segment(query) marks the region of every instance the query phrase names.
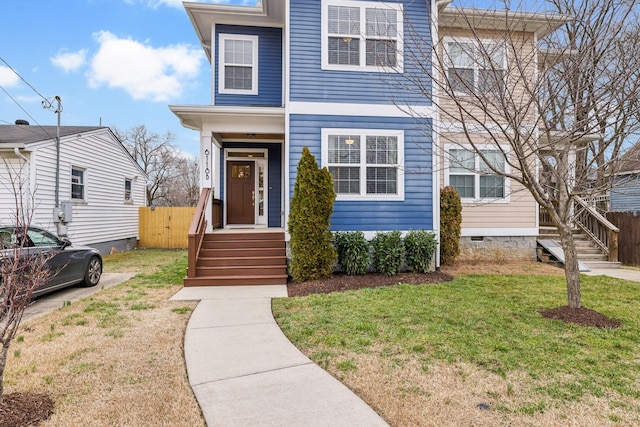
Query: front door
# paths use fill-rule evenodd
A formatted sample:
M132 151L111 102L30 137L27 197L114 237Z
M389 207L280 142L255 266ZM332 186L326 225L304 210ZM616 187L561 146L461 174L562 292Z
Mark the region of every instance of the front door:
M255 162L251 161L228 161L227 166L227 224L255 224Z

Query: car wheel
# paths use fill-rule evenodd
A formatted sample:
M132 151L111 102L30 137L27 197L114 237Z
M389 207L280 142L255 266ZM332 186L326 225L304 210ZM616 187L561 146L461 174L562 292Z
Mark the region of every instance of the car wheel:
M99 281L102 274L102 264L101 260L97 257L93 256L90 260L87 267L84 278L83 285L89 287L97 285Z

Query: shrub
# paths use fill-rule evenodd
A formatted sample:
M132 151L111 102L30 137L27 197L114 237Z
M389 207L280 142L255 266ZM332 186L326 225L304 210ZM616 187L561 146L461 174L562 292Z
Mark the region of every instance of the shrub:
M304 281L330 277L332 273L332 264L338 255L331 244L332 235L329 230L330 224L329 220L332 213L335 195L331 173L325 168L319 169L315 158L307 147L305 147L298 165L293 197L291 201L288 229L291 237L290 241L291 251L290 273L296 281Z
M349 275L362 275L367 273L370 262L370 246L363 233L359 231L353 232L339 232L335 233L334 238L335 243L338 254L338 260L343 271Z
M373 260L374 268L378 273L390 276L398 274L401 265L404 257L405 251L400 231L393 231L386 233L378 232L371 243L374 249Z
M441 190L440 205L440 246L441 264L450 264L454 262L456 257L460 251L460 240L462 216L462 207L459 195L453 187L447 186Z
M404 237L404 243L406 254L406 262L410 270L415 273L426 273L430 271L431 263L437 247L437 245L434 233L423 231L425 230L412 230Z

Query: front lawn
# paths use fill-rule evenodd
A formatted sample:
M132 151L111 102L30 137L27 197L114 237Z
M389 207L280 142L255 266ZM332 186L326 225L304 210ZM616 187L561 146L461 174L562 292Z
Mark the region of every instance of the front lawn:
M583 305L623 322L616 330L581 327L543 318L538 311L567 304L563 276L531 275L463 275L447 283L420 286L404 285L278 300L274 300L274 314L283 331L298 348L350 387L393 425L502 424L558 425L568 421L581 425L620 423L626 425L640 422L640 284L603 277L582 277Z

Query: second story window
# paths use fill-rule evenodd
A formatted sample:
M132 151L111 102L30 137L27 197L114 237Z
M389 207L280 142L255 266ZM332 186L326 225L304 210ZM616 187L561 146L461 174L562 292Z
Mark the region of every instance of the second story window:
M508 180L495 172L508 173L509 169L502 151L490 148L480 150L483 157L472 150L460 147L452 148L447 147L448 157L448 168L445 177L445 183L454 187L463 202L477 202L483 200L508 200Z
M258 94L258 36L223 34L219 34L219 93L234 94L241 94L254 95Z
M323 14L322 65L323 69L362 71L402 71L402 6L398 4L354 1L323 0Z
M458 94L466 94L477 93L481 96L486 94L499 95L504 89L506 73L506 57L505 46L497 41L487 40L461 39L445 38L444 42L446 71L446 78L452 90Z
M85 200L85 170L80 168L72 167L71 174L71 200Z

